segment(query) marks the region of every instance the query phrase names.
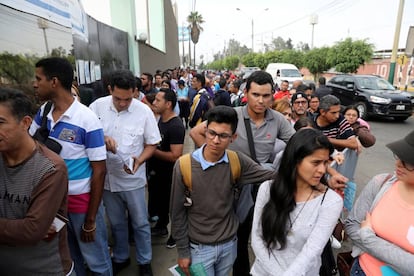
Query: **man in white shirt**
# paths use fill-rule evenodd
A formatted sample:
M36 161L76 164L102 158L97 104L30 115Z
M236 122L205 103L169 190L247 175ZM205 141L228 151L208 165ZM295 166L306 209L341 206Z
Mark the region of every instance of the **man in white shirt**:
M128 227L126 215L126 209L131 217L134 238L136 246L136 260L140 269L140 275L152 275L151 262L152 254L150 225L147 218L147 210L145 196L146 174L145 161L151 157L161 139L155 118L150 108L133 97L135 85L135 78L129 70L120 70L113 72L109 88L111 95L97 100L89 106L95 112L102 123L104 131L107 154L107 171L104 188L104 202L115 242L113 249L113 256L112 260L114 275L130 264L129 256Z

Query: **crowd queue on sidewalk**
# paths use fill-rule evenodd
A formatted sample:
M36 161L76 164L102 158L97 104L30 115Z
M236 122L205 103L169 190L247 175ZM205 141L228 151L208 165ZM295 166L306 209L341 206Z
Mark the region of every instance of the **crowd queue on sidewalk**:
M321 77L317 88L297 80L290 88L286 80L276 89L271 75L263 71L254 72L244 79L229 71L205 72L177 68L134 76L129 70L116 70L104 78L99 89L79 87L73 77L73 68L66 59L52 57L36 62L34 87L40 106L36 111L33 101L21 91L9 88L0 88L0 233L0 275L116 275L133 263L139 266L139 275L152 275L152 237L166 237L166 247L177 250L177 268L185 275L335 275L337 268L332 251L338 242L333 234L335 228L342 222L353 245L352 258L348 269L352 275L414 275L414 132L399 140L386 145L395 155L395 171L373 177L357 199L345 220L337 220L344 217L343 191L353 177L332 166L333 162L340 165L350 161L343 154L344 150L363 155L364 148L373 146L376 140L368 123L360 118L357 107L349 106L343 109L339 100L329 92L325 78ZM195 150L184 154L185 135L190 135L195 145ZM252 264L249 260L249 240L255 258ZM135 249L135 260L130 260L130 247Z

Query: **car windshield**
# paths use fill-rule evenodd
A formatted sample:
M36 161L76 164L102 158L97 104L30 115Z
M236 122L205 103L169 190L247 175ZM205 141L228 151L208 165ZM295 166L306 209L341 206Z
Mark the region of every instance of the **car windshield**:
M374 77L358 77L356 79L360 87L364 89L377 90L395 90L395 89L390 83L383 79Z
M294 69L283 69L281 70L282 74L282 77L302 77L302 76L298 70Z

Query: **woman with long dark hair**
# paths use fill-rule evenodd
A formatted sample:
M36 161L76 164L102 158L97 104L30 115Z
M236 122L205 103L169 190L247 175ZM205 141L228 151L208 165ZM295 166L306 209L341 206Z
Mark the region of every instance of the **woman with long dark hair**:
M252 275L318 275L321 264L321 254L331 235L339 217L343 206L342 198L335 192L326 186L325 174L330 155L334 149L328 138L319 131L314 129L301 129L290 139L283 154L277 177L273 180L263 183L259 190L255 207L252 231L252 245L256 258L251 270Z

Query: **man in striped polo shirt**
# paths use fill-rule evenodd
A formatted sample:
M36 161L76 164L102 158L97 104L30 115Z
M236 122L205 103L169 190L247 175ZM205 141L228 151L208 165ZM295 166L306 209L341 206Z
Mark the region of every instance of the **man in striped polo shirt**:
M37 62L36 66L34 87L40 100L53 102L50 112L47 115L47 126L49 130L49 138L54 139L62 145L60 155L65 162L68 170L69 179L68 196L68 236L71 255L75 263L75 270L77 275L86 275L85 262L93 274L106 275L112 275L111 259L109 255L102 197L106 167L106 151L102 126L96 115L87 107L76 100L71 94L70 90L73 78L73 68L66 59L53 57L43 59ZM45 103L37 113L30 128L30 134L34 134L41 124Z

